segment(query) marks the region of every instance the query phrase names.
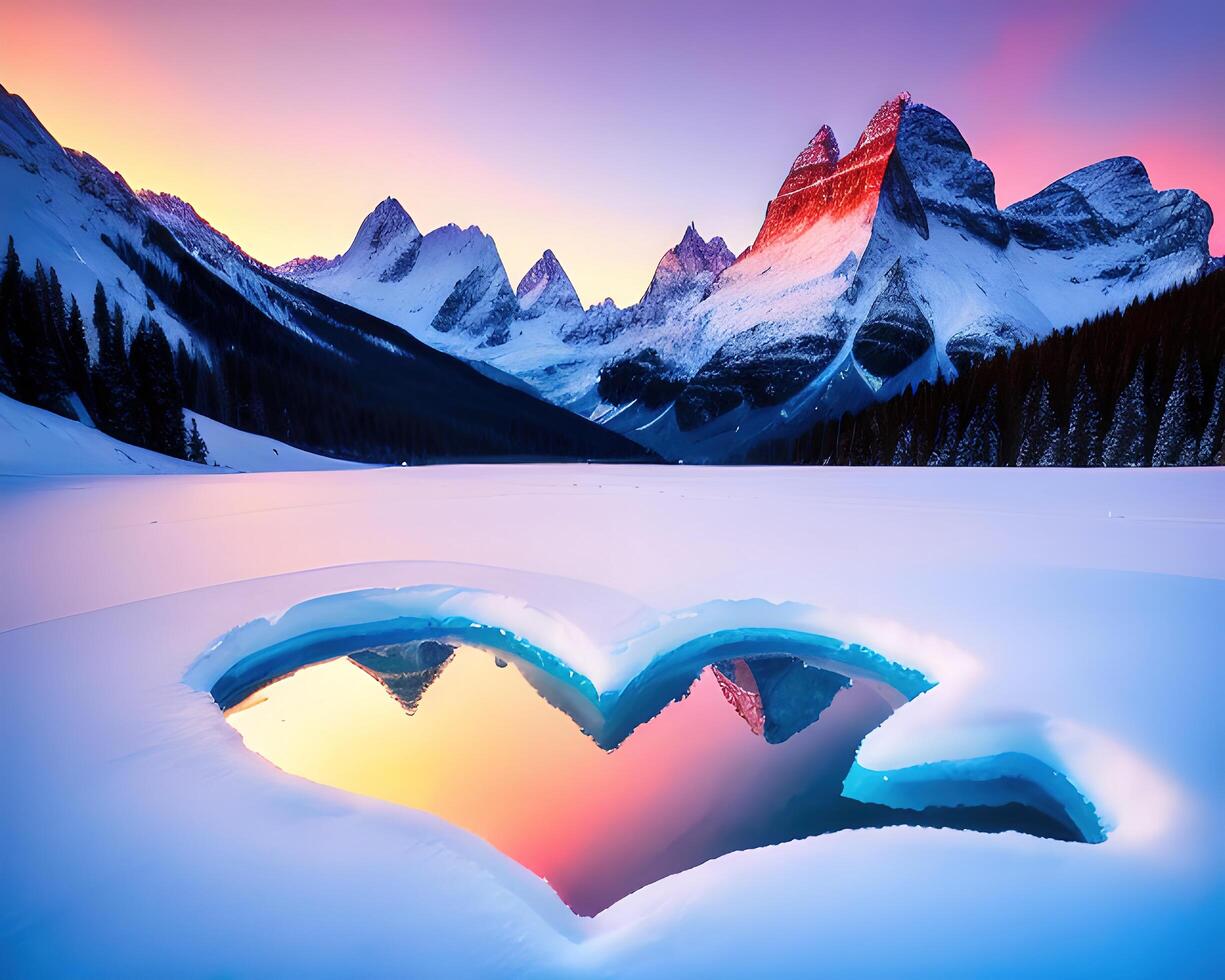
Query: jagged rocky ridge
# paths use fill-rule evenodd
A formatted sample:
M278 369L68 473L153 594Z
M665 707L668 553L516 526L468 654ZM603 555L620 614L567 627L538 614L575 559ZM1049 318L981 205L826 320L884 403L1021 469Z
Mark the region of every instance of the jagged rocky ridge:
M948 118L902 93L883 105L845 156L830 128L823 125L790 167L752 245L736 258L721 239L704 240L692 225L662 258L640 302L624 310L607 301L583 311L556 257L549 251L521 282L516 303L508 301L509 283L490 239L474 227L456 235L434 281L337 285L333 271L302 273L302 281L399 323L426 341L516 375L546 396L677 458L728 460L766 433L786 432L886 398L918 382L955 374L997 352L1204 274L1212 263L1206 247L1212 212L1192 191L1154 191L1141 163L1125 156L1086 167L1007 209L997 207L993 177ZM555 281L558 299L541 305Z

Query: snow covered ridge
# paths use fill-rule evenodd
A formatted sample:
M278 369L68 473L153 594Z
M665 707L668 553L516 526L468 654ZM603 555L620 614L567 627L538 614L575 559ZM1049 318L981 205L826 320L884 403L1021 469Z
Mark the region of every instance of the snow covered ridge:
M231 261L237 261L263 271L271 271L270 267L251 256L229 238L200 216L190 204L171 194L140 189L136 194L153 216L175 234L176 238L196 257L223 273Z

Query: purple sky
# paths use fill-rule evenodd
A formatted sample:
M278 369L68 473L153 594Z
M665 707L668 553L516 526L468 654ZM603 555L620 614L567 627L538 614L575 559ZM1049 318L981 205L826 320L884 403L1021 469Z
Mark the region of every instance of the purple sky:
M547 247L555 249L586 302L637 299L661 254L693 219L706 236L721 234L737 252L750 242L792 159L823 121L848 148L878 104L902 89L949 115L997 176L1001 204L1024 197L1078 166L1120 153L1140 156L1159 187L1189 186L1225 210L1225 58L1225 3L782 3L389 3L295 2L166 4L158 0L53 0L16 7L0 40L1 83L22 95L63 143L90 150L136 185L177 192L258 257L276 263L296 254L335 253L347 246L362 216L388 193L398 197L422 227L476 223L496 238L513 280ZM1214 231L1213 251L1225 252L1225 227Z

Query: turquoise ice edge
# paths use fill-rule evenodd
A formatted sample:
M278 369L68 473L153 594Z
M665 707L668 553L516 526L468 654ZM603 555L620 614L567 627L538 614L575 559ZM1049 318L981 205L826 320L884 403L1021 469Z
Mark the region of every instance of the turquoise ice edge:
M479 646L514 657L521 665L562 686L541 693L564 710L607 751L619 745L641 721L683 696L698 671L721 660L785 653L822 666L840 666L889 686L908 702L938 686L918 670L890 660L870 648L822 634L793 629L756 626L713 630L658 653L620 689L600 692L590 678L569 666L561 657L502 627L463 616L407 615L307 630L242 655L206 688L221 709L226 711L271 681L303 667L348 654L358 645L374 646L430 639ZM870 770L855 762L844 780L843 795L858 801L917 811L930 806L999 805L1012 802L1027 804L1053 817L1071 821L1086 843L1103 843L1107 835L1094 807L1064 774L1029 753L1007 752L977 758L932 762L894 770ZM256 621L229 632L192 667L188 682L201 664L265 621ZM313 599L291 610L314 607L343 596Z

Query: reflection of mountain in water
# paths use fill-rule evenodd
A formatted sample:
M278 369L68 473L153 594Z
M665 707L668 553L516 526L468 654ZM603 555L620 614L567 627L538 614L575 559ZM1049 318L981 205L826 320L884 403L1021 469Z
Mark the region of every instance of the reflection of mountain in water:
M455 646L434 640L424 640L370 648L347 655L349 659L377 680L403 707L410 716L415 713L426 690L440 676L443 669L454 655Z
M851 685L848 677L810 665L795 657L782 655L723 661L711 666L726 698L754 732L773 744L784 742L816 721L840 691Z
M844 830L901 826L1021 833L1064 841L1101 840L1091 810L1068 808L1075 788L1054 778L1044 782L1016 756L932 764L882 774L855 765L860 745L893 712L898 692L868 676L843 674L834 660L815 663L786 653L735 651L737 655L708 664L701 656L657 666L603 704L557 673L503 649L474 646L453 634L435 633L434 638L362 647L317 663L319 680L308 690L310 667L282 675L228 711L226 716L261 755L260 731L276 732L266 743L272 762L296 732L313 745L328 726L355 723L351 732L332 731L343 751L324 751L315 763L290 770L314 779L431 812L472 831L544 878L577 913L592 916L644 885L729 853ZM318 712L320 704L333 696L341 710ZM431 688L429 710L417 711Z

